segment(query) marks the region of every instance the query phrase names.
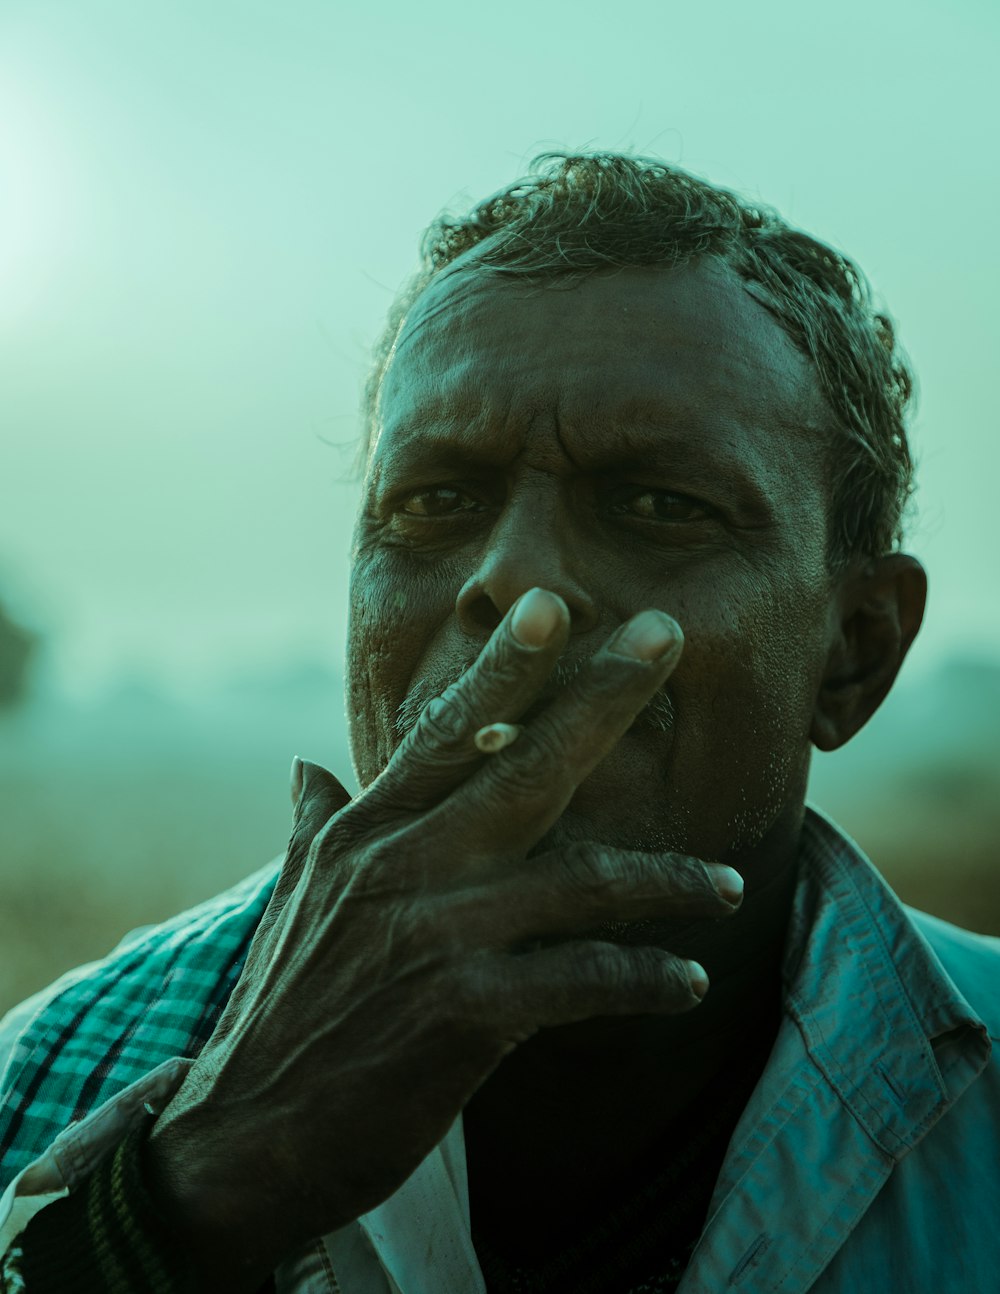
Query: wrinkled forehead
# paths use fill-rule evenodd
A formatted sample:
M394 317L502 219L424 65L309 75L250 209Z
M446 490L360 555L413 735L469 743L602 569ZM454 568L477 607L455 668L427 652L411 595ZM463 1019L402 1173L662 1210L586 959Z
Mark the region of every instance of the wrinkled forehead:
M515 406L523 413L557 409L563 426L595 420L602 410L670 410L675 421L695 422L707 416L744 424L814 428L827 421L812 365L733 270L712 257L680 267L642 267L532 283L459 260L436 278L414 304L400 330L379 391L374 453L418 434L429 423L459 423L488 407L510 417Z
M470 264L466 255L440 273L423 292L404 318L387 363L378 400L378 431L383 430L386 422L394 423L431 399L437 405L455 398L466 386L475 390L489 375L500 376L509 363L511 352L518 340L513 331L517 322L505 307L513 297L527 311L545 288L534 287L476 264ZM545 285L550 291L559 285Z

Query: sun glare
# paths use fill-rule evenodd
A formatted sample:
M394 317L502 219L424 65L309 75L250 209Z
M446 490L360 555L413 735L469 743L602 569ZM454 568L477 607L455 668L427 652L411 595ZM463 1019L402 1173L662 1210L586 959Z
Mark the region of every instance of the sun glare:
M33 83L25 69L15 69L0 63L0 329L7 333L36 313L53 288L59 266L66 249L74 216L69 154L60 134L56 105L49 101L42 85Z

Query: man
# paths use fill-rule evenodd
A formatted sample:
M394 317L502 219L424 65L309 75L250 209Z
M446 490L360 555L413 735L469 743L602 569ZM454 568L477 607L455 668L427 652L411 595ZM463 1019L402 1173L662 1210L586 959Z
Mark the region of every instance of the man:
M804 804L811 747L836 749L868 720L889 691L924 614L925 573L897 548L911 470L903 422L910 378L853 265L766 212L660 164L603 155L544 159L532 177L428 235L422 272L395 306L369 387L369 437L353 553L347 701L358 798L316 765L293 765L294 827L285 862L84 969L11 1017L2 1122L8 1280L29 1289L358 1291L738 1291L983 1290L996 1286L1000 1192L997 943L903 908L849 839Z

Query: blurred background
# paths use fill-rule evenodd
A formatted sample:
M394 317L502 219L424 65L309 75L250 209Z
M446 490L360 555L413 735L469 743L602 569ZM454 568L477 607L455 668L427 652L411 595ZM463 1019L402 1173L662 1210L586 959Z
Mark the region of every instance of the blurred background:
M1000 454L995 393L998 276L996 135L999 8L988 0L845 0L819 14L792 0L703 5L637 0L627 7L577 0L474 6L449 0L353 6L321 0L0 0L0 1010L77 962L101 955L126 931L202 899L282 852L289 826L288 767L294 752L327 764L353 790L341 700L349 537L358 486L351 475L367 356L397 285L414 269L419 231L441 208L460 209L516 178L544 148L622 148L655 155L780 208L789 219L857 257L895 318L921 381L913 432L920 486L908 547L929 566L929 618L890 701L848 749L816 760L812 794L862 842L904 899L977 930L1000 933L1000 583L996 526Z

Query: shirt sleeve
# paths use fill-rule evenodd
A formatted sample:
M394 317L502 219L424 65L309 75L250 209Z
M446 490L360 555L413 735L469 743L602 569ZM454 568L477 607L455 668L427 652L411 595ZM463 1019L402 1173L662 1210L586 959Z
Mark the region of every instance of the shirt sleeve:
M72 1124L59 1134L47 1150L14 1178L0 1200L0 1268L14 1266L9 1257L20 1235L40 1211L75 1191L121 1144L129 1134L146 1123L168 1103L180 1086L192 1063L188 1058L175 1057L163 1063L124 1089L83 1119Z
M140 1167L141 1148L147 1129L140 1125L102 1162L78 1188L37 1213L14 1246L20 1250L20 1271L26 1294L131 1294L139 1289L154 1294L195 1294L200 1284L181 1247L164 1226L143 1182Z

